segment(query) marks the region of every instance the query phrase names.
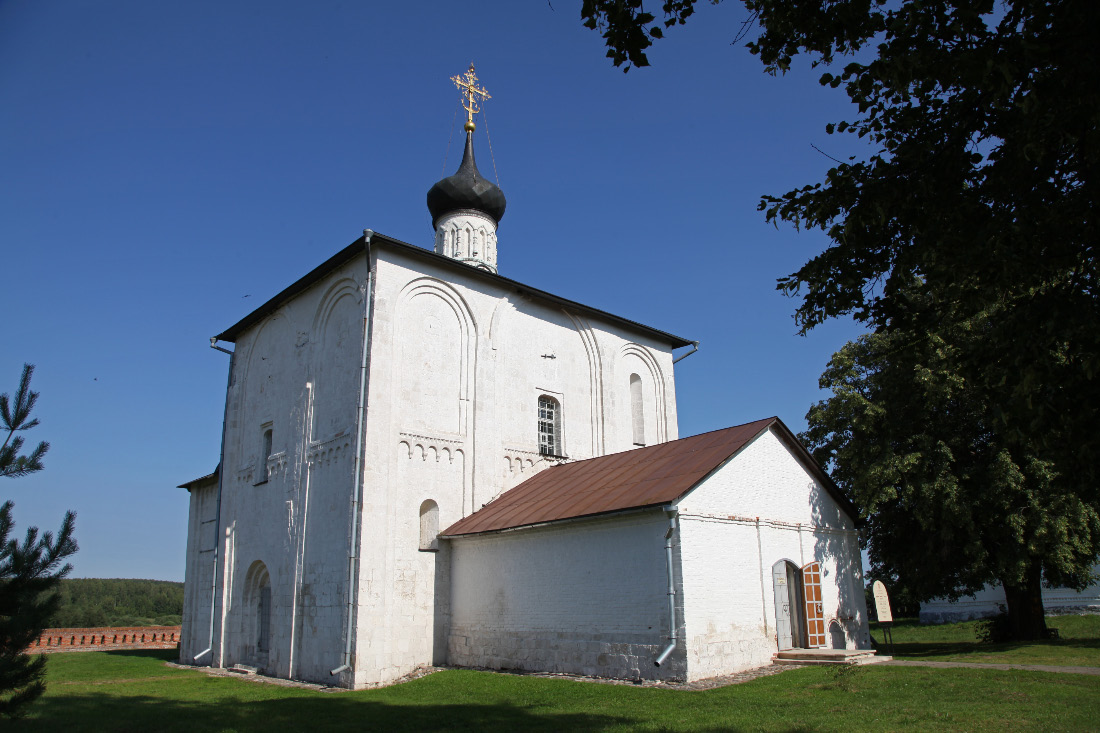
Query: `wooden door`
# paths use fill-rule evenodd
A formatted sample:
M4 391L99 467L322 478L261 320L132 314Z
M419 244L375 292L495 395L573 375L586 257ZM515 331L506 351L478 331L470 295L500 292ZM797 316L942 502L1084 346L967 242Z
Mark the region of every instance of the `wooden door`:
M773 564L773 584L778 648L781 651L793 649L792 626L792 611L788 580L787 564L784 560Z
M820 648L826 646L825 622L822 596L820 564L816 561L805 565L802 569L804 605L807 635L806 646L810 648Z

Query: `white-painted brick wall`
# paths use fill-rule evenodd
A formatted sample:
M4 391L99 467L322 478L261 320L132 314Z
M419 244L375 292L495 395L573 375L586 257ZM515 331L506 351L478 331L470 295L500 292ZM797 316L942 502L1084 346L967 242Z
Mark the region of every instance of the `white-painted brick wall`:
M559 524L512 532L451 539L453 595L449 656L451 664L482 667L539 670L622 678L683 678L682 652L658 669L652 663L668 640L668 605L664 534L668 524L662 511Z
M835 642L828 632L834 620L844 636L835 640L848 648L868 648L869 638L857 537L852 521L772 431L763 433L679 502L681 529L689 678L698 679L766 664L777 649L772 565L786 559L800 567L815 560L821 563L823 605L829 645Z

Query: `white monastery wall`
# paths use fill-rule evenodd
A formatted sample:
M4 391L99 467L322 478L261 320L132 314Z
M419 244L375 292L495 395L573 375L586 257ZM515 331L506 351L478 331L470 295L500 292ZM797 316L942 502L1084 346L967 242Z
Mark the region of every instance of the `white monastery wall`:
M353 466L365 305L365 260L356 258L287 303L236 340L232 383L229 389L222 492L222 577L218 664L248 663L276 675L318 681L332 681L327 672L339 665L342 653L353 489ZM268 651L261 640L263 587L270 587ZM270 455L266 455L266 431L270 431Z
M766 664L777 649L775 596L772 584L772 565L782 559L801 567L815 560L821 564L823 606L829 646L848 648L869 648L869 638L858 539L851 520L770 429L755 439L680 502L681 553L686 612L687 664L691 680L724 674Z
M561 452L572 458L585 458L630 448L632 426L615 407L629 403L629 369L643 372L649 401L642 403L655 440L677 436L671 347L637 340L636 336L518 294L511 288L388 249L376 251L364 468L364 504L354 686L385 684L417 668L446 658L450 582L446 543L436 552L421 550L420 517L426 506L437 506L436 527L443 529L554 461L538 454L538 398L544 394L557 400L561 409Z
M1008 607L1003 586L999 585L988 586L975 595L964 596L953 602L946 599L935 599L920 606L920 623L943 623L985 618L997 615ZM1067 588L1043 588L1043 605L1048 615L1076 614L1100 614L1100 580L1080 592ZM1093 568L1093 575L1100 578L1100 563Z
M664 534L669 524L662 511L649 512L452 539L452 602L448 660L451 664L498 669L526 669L621 678L683 678L682 646L660 669L652 664L668 641L668 604Z

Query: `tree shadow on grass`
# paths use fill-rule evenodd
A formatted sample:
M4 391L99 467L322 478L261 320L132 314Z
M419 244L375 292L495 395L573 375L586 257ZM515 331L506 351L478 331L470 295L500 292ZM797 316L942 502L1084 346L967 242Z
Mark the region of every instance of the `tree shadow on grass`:
M173 648L171 649L118 649L102 650L101 653L113 656L121 656L151 658L169 662L173 662L177 661L179 657L179 652Z
M264 700L181 701L152 696L71 695L40 701L33 710L34 717L14 722L10 731L63 731L69 733L84 731L183 731L190 733L209 731L238 731L307 730L311 733L331 730L402 731L406 730L475 731L495 730L556 731L561 730L592 731L614 726L638 726L645 721L625 717L590 713L568 713L538 712L513 703L479 704L400 705L358 698L350 694L320 695L313 697L298 697Z

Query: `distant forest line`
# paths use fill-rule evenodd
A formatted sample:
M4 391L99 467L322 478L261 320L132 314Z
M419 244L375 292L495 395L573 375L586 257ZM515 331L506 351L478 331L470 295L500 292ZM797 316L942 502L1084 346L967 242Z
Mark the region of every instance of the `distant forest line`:
M184 589L183 582L131 579L64 579L60 585L61 606L50 622L52 628L83 627L181 625Z

